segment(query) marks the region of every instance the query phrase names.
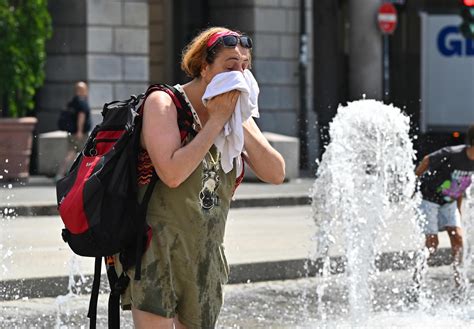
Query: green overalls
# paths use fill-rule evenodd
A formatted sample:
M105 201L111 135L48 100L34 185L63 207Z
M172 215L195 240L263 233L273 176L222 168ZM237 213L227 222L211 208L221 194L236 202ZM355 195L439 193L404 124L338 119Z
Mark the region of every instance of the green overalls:
M131 279L130 284L122 298L122 307L129 310L132 305L136 309L171 318L177 314L180 321L188 328L214 328L223 302L223 286L228 280L228 267L224 253L223 242L226 220L236 180L235 168L226 175L221 168L217 149L213 146L197 169L178 188L170 188L160 181L157 182L148 207L147 220L152 229L152 237L151 242L143 257L140 282L133 280L134 269L126 272ZM146 186L140 188L140 199L144 194ZM117 271L121 272L120 266Z

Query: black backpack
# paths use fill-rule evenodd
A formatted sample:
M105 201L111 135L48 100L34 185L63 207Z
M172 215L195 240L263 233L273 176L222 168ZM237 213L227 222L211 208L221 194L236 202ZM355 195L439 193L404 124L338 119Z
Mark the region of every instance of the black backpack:
M76 97L74 99L69 102L66 107L60 111L59 116L57 122L57 126L59 130L64 131L71 133L77 133L77 118L78 114L76 108L78 106ZM90 114L89 111L86 115L86 119L84 125L84 132L89 132L91 128L91 121Z
M158 177L154 170L142 202L137 202L138 179L137 167L140 149L140 136L142 125L142 112L145 98L154 91L165 91L171 96L178 112L178 124L183 141L188 134L194 134L192 127L193 117L190 109L180 92L173 87L161 84L150 86L145 93L123 101L115 101L104 105L102 113L103 121L93 129L87 141L64 178L58 181L56 187L58 207L61 218L65 226L62 232L62 236L74 253L82 256L95 257L95 270L88 315L90 319L90 328L95 328L102 259L105 258L110 288L109 305L109 328L119 328L119 306L120 296L128 285L129 279L124 270L136 265L135 280L140 280L141 259L152 232L146 223L147 206ZM122 275L117 277L112 256L118 253L124 269Z
M74 108L68 105L66 108L61 110L58 118L57 125L59 130L69 132L73 132L77 129L76 124L77 126L77 119L76 114Z

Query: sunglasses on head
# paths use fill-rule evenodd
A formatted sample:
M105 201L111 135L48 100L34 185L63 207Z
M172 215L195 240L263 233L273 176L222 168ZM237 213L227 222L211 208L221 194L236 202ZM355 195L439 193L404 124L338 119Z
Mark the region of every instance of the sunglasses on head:
M239 42L242 47L250 49L252 48L252 40L249 36L243 35L228 34L228 35L221 36L216 39L209 47L208 45L208 51L211 52L220 44L227 48L231 48L235 47Z

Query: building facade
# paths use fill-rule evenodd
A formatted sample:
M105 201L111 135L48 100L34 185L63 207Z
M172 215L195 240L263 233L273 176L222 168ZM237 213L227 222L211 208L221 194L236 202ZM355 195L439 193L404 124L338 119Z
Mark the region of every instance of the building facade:
M412 133L421 137L415 140L416 147L425 153L444 144L461 143L461 138L453 139L445 134L439 136L426 131L420 135L418 129L423 116L422 109L422 29L421 18L424 13L459 14L458 2L441 0L392 0L398 11L398 25L394 33L388 37L389 77L390 93L383 95L383 66L382 35L377 26L377 10L383 0L301 0L193 0L50 0L49 5L53 20L53 38L49 41L46 69L46 83L38 94L37 111L40 132L55 130L58 112L72 95L74 81L83 80L90 84L90 100L97 122L103 104L111 100L128 98L130 94L143 92L150 83L184 83L188 80L181 71L179 63L182 49L198 31L210 26L224 26L245 32L254 39L252 69L261 89L259 101L261 117L257 122L262 130L306 139L307 156L300 164L302 168L316 168L315 161L320 156L328 140L327 131L339 105L364 97L378 99L395 105L410 115L413 128ZM301 11L306 17L307 56L300 55L301 25ZM473 56L469 55L467 69L474 68ZM307 91L304 98L299 91L304 84ZM307 66L300 66L302 57L307 57ZM299 78L302 71L307 76L303 83ZM306 3L302 12L301 3Z
M104 103L118 99L127 99L129 95L143 92L150 83L185 83L189 79L180 71L180 59L182 49L198 31L210 26L223 26L244 32L253 37L252 70L260 86L259 106L261 117L256 121L261 130L290 136L299 136L299 52L300 28L299 24L300 2L288 0L248 0L242 1L220 0L75 0L71 1L49 0L49 6L53 21L53 36L47 46L46 81L38 96L37 109L40 133L55 130L58 112L72 96L74 81L85 80L91 89L89 99L96 123L100 118L100 110ZM311 159L317 156L318 142L315 127L316 116L308 103L305 116L310 124L307 132ZM311 3L307 2L306 14L309 39L311 41ZM307 82L310 92L312 83L312 66L307 66ZM310 41L308 63L312 62L312 47Z

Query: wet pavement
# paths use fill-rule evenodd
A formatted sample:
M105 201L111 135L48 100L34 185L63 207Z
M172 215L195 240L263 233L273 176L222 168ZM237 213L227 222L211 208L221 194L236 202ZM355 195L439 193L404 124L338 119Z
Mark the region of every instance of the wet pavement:
M467 293L466 298L460 302L450 301L452 295L452 284L451 267L443 266L428 269L427 284L431 291L425 301L418 303L410 302L406 296L407 289L411 284L411 271L388 271L379 273L371 283L373 288L372 299L372 309L367 311L367 320L358 324L356 319L348 317L349 311L345 275L334 275L324 281L321 277L282 281L274 281L229 285L225 288L225 303L220 316L218 328L431 328L474 328L474 308L472 292ZM55 298L29 299L0 302L0 328L88 328L88 320L86 316L89 299L88 294L82 295L59 296ZM98 328L107 328L106 312L107 294L102 294L99 299ZM130 312L122 312L122 328L133 328ZM318 302L317 290L323 283L328 284L321 302Z
M444 266L429 269L429 286L434 288L431 297L422 305L407 301L405 293L411 284L411 271L395 271L389 263L372 283L374 289L372 306L364 323L349 317L348 289L344 274L333 275L328 279L316 277L295 280L252 282L225 286L226 299L217 328L441 328L474 328L474 307L471 299L460 304L450 304L452 283L450 267ZM0 298L0 328L88 328L87 310L89 302L91 263L74 262L70 265L71 254L60 238L61 223L58 216L20 216L2 220L0 228L0 258L4 261L0 266L0 291L16 294L4 299ZM286 185L283 189L258 184L243 186L240 195L242 205L231 210L226 237L226 250L232 269L231 282L244 282L249 278L254 281L275 279L275 274L286 279L300 277L313 242L311 238L315 229L311 216L311 208L307 204L310 179ZM54 186L12 187L7 198L9 205L33 213L47 201L46 209L52 208ZM396 225L386 230L395 236L382 249L386 254L413 249L413 242L406 233L404 225ZM75 294L65 295L69 272L73 273L77 282L81 272L86 278L85 282L74 290ZM100 296L98 328L107 328L107 295ZM122 328L133 328L130 312L122 312ZM337 242L329 255L337 259L343 252ZM441 234L440 246L446 251L449 244L446 234ZM18 291L12 288L11 282L21 284L23 288ZM325 294L321 300L316 292L325 286ZM449 260L449 252L444 252L444 259ZM32 298L36 294L45 298ZM62 288L54 290L53 285Z
M263 207L232 209L229 215L225 239L226 255L231 268L230 281L234 283L242 283L249 279L253 281L265 281L279 279L293 279L299 277L304 269L304 261L314 249L312 237L315 233L315 226L311 218L311 206L294 206L290 207ZM62 240L60 234L62 226L60 218L56 216L37 216L33 217L20 217L0 223L0 289L0 300L5 299L52 297L67 293L68 275L85 275L89 280L86 285L90 286L94 265L94 258L74 256L67 245ZM379 249L382 254L384 268L394 268L400 263L409 263L409 259L402 257L398 260L389 256L399 251L413 250L417 247L407 232L408 226L393 224L387 230L390 234L389 242ZM330 251L331 260L338 264L344 251L341 247L341 240L344 236L341 232L337 232L335 242ZM444 252L449 245L447 234L441 234L440 239L440 255L449 260L449 253Z

